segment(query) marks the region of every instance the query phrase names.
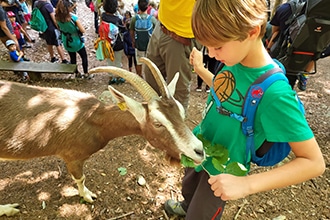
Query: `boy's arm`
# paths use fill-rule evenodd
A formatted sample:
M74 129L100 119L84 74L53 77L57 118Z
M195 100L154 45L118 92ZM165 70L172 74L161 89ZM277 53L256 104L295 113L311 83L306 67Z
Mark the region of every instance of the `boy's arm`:
M191 65L193 65L194 70L202 79L210 88L212 85L212 81L214 76L208 69L204 67L203 60L203 56L202 52L198 50L194 47L190 55L190 57L189 61Z
M319 147L314 137L308 140L300 142L293 142L289 143L296 158L289 162L266 172L254 174L243 177L239 177L228 174L221 174L216 176L210 177L209 182L214 193L214 195L220 197L224 200L232 200L244 197L248 195L256 193L284 187L299 183L321 175L325 170L325 163Z

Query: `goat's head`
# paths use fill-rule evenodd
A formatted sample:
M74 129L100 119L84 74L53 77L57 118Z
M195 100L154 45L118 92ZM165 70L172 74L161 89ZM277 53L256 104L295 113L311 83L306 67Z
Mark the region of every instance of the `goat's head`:
M145 63L151 70L160 89L161 96L159 96L149 84L136 74L130 72L123 69L109 66L93 68L90 72L107 72L112 73L124 78L134 86L138 92L142 95L146 102L146 103L139 102L123 94L109 85L109 89L113 96L116 100L118 105L121 109L130 111L131 113L139 123L143 134L147 141L153 146L166 152L167 158L172 162L176 162L180 160L180 155L183 154L193 159L196 163L200 163L204 158L204 154L202 142L195 137L184 121L185 111L182 105L173 97L175 90L177 81L179 77L179 73L177 73L169 85L167 86L158 68L148 58L141 58L141 61Z

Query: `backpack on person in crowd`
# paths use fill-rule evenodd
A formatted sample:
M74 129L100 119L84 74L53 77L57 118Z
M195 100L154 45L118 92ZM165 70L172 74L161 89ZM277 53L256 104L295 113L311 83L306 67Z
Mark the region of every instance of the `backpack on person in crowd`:
M99 36L103 39L105 39L109 41L114 51L118 51L123 49L124 47L124 46L122 38L119 27L115 24L114 23L110 23L103 21L100 22L98 33L99 31Z
M35 30L39 32L44 32L47 30L48 26L46 21L43 15L40 10L48 2L41 2L41 3L39 6L37 3L37 6L33 8L31 15L30 26L33 30Z
M107 58L111 60L112 61L114 61L115 56L114 55L114 51L113 46L114 48L117 43L117 39L120 38L119 33L119 28L115 25L112 23L108 23L104 21L102 21L99 26L99 37L94 43L94 47L96 50L97 59L99 60L103 60Z
M129 30L127 31L123 34L124 50L124 52L126 56L131 56L135 55L135 50L133 46L132 47L132 43L131 36Z
M242 114L237 114L229 111L223 108L220 101L215 93L213 86L210 91L215 102L217 106L217 111L221 114L226 115L235 119L241 122L242 130L243 134L247 137L246 146L246 166L250 161L260 166L271 166L275 165L280 162L287 157L291 150L291 148L287 142L268 142L266 139L263 143L256 151L254 141L254 125L256 112L259 104L266 90L275 82L279 80L283 80L287 82L289 81L285 75L285 70L282 64L275 60L275 61L281 68L274 68L261 75L249 88L244 98L243 106L242 110ZM304 105L296 94L297 104L302 114L305 114ZM220 71L224 65L222 62L218 67L216 72Z
M152 16L148 14L146 18L142 18L138 13L135 18L136 18L135 23L135 47L140 51L146 51L148 46L149 40L153 31L153 24L151 20Z
M288 27L280 36L277 41L272 47L270 53L272 57L278 59L285 66L287 73L295 75L300 73L309 74L305 71L308 64L312 61L314 62L314 71L311 73L316 73L316 60L320 58L321 54L330 43L330 15L329 11L330 5L330 0L288 0L292 13L292 14L286 22Z

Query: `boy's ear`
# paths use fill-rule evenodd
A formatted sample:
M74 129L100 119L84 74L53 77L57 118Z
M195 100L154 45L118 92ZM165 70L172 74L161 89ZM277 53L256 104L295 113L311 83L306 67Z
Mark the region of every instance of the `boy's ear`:
M261 30L261 26L259 25L250 30L249 35L250 38L258 38L260 34Z

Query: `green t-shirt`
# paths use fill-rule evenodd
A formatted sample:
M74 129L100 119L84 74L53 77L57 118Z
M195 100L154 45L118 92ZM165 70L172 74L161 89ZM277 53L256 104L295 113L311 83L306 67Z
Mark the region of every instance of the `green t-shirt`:
M57 21L60 31L61 29L62 37L61 35L62 39L63 45L66 50L70 52L76 52L80 50L80 49L84 47L84 43L82 42L78 33L78 27L76 26L76 22L78 18L76 15L72 14L71 15L71 21L65 22L61 22Z
M272 142L297 142L307 140L314 136L304 116L299 109L295 91L291 89L290 85L283 80L279 80L271 85L266 91L258 107L255 118L254 138L256 149L266 140ZM202 134L203 138L209 141L213 144L219 144L225 147L229 152L229 160L227 164L231 162L238 162L245 165L249 171L250 165L245 163L246 159L246 136L242 133L241 123L235 119L218 113L216 109L216 105L210 92L207 100L201 123L193 131L195 135ZM224 108L234 113L241 114L244 97L250 85L261 75L277 65L276 63L258 68L248 68L239 64L232 66L226 66L214 77L217 79L214 83L214 89ZM212 165L211 159L203 166L213 175L221 173ZM202 167L196 167L197 172Z

